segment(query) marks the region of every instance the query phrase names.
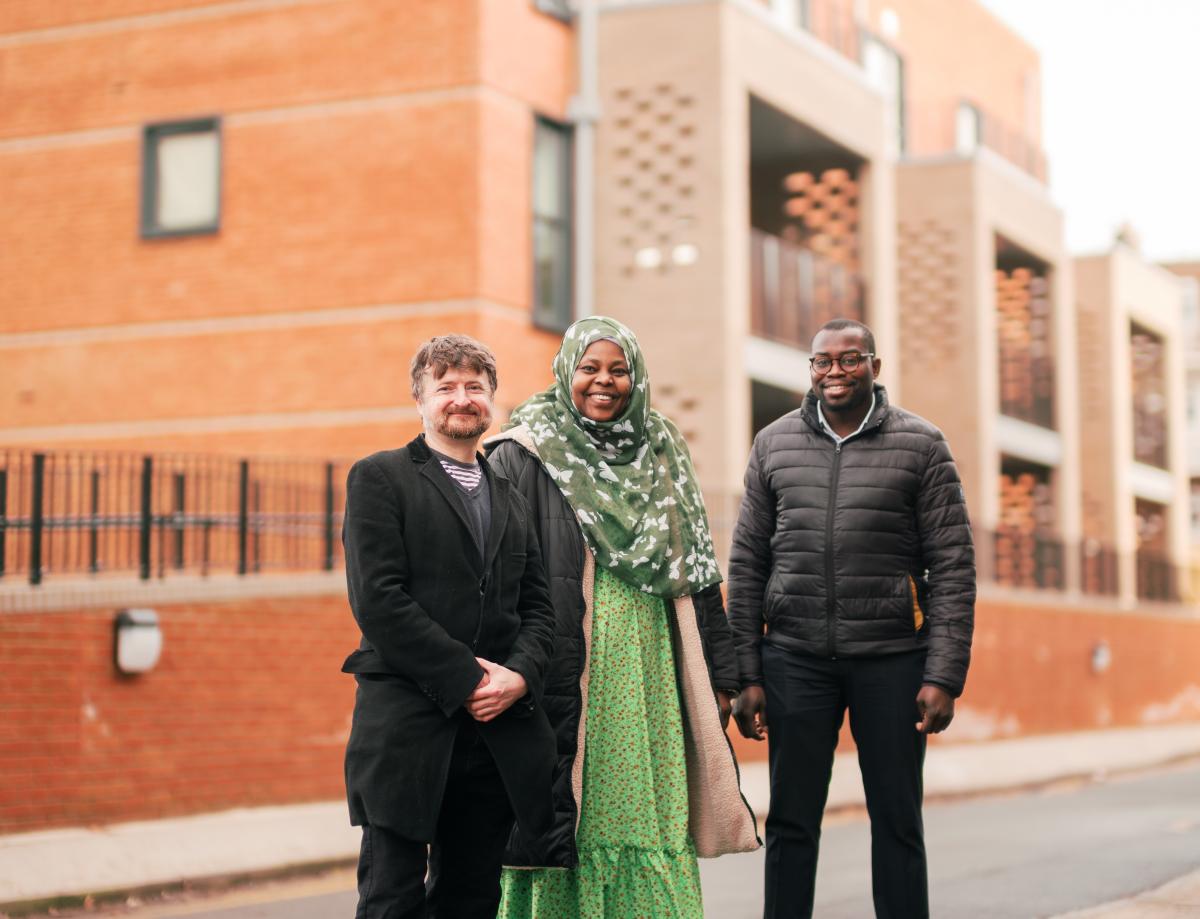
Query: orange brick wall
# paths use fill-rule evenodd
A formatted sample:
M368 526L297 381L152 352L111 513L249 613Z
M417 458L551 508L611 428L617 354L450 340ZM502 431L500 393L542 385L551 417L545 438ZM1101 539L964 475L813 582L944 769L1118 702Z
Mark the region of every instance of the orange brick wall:
M338 308L465 297L477 290L476 242L479 190L475 168L479 119L476 103L466 100L435 105L417 104L318 118L289 118L286 124L233 121L223 127L223 224L219 234L147 241L138 237L140 138L42 151L0 153L5 206L22 218L0 226L0 266L5 302L0 331L8 332ZM428 155L430 131L439 137L437 156Z
M435 317L341 325L290 328L161 339L148 348L145 341L112 341L62 348L30 348L7 355L0 365L0 416L10 424L29 425L145 420L265 412L331 411L341 408L412 407L409 362L418 341L452 330L477 335L497 350L502 389L496 397L516 399L546 385L555 340L534 336L514 323L482 323L477 313L449 311ZM517 335L528 334L532 341L522 345ZM31 379L37 381L28 393L23 392Z
M0 6L0 32L11 32L69 26L117 17L184 10L211 5L212 0L94 0L88 3L47 3L42 0L5 0Z
M5 73L5 105L0 111L0 197L7 213L0 235L0 444L346 456L394 445L417 431L407 381L407 363L418 344L435 333L462 332L478 336L496 350L501 372L500 414L546 384L557 338L531 324L531 161L534 113L562 118L574 84L572 29L523 0L348 0L239 5L162 0L89 0L64 7L11 0L0 5L0 69ZM222 216L218 234L141 240L138 227L142 124L199 115L222 117ZM390 421L363 417L390 410Z
M908 127L908 152L913 155L940 154L954 149L954 115L959 100L973 102L1033 144L1040 146L1040 64L1036 50L976 0L870 0L868 27L879 35L882 12L888 8L897 14L900 24L898 36L885 39L896 46L905 62L905 86ZM1026 78L1033 78L1033 112L1028 110Z
M959 743L1056 732L1200 721L1200 620L1156 615L1148 611L1113 613L987 599L978 603L972 661L964 694L957 702L955 722L935 743ZM1092 649L1101 640L1111 648L1112 664L1105 673L1092 673L1090 664ZM766 745L734 737L735 750L745 759L766 759ZM845 727L839 747L853 750L853 741Z
M158 606L164 637L163 654L155 671L134 677L117 676L112 661L112 610L0 614L0 833L203 812L232 807L332 799L343 793L342 758L353 703L354 679L338 672L342 658L356 645L358 634L343 596Z
M134 123L155 118L252 110L264 106L309 103L449 87L474 82L478 69L477 0L440 0L436 4L411 0L334 0L264 6L209 3L207 16L151 18L130 23L33 37L17 35L5 50L6 102L0 122L0 137L26 136ZM92 7L91 3L46 5Z
M338 668L359 637L343 595L157 605L164 635L163 657L155 671L136 677L117 677L112 665L112 609L0 614L0 833L204 812L230 807L335 799L342 795L342 757L353 701L353 681ZM1200 621L1174 619L1146 613L1114 614L991 601L980 603L973 666L953 727L937 741L951 743L1039 733L1200 720ZM1090 649L1101 639L1112 648L1112 668L1100 675L1089 670ZM764 759L767 747L736 738L735 745L742 759ZM847 731L842 747L853 748Z

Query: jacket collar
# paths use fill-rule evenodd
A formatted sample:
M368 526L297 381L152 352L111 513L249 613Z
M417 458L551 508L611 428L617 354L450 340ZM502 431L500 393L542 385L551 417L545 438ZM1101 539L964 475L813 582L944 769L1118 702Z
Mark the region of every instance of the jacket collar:
M875 402L875 409L859 433L851 436L851 438L872 434L880 428L890 413L890 407L885 387L876 382L873 387ZM817 398L815 390L810 388L804 399L799 412L801 418L814 430L828 439L817 415Z
M420 474L431 482L444 499L460 522L469 543L473 544L472 531L461 496L454 491L456 487L442 469L439 462L421 433L406 446L412 462L419 467ZM488 482L491 508L491 523L486 542L482 571L486 572L490 569L499 549L508 519L510 482L503 477L494 474L483 455L477 452L476 457ZM473 566L477 557L474 552L467 552L470 561Z

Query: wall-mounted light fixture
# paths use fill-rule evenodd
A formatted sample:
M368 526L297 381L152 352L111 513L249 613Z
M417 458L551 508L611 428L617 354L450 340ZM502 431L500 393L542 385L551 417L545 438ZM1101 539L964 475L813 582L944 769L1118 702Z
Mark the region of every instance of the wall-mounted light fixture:
M1101 640L1094 644L1091 652L1090 659L1091 670L1095 674L1101 674L1107 671L1111 665L1112 661L1112 652L1108 642Z
M125 674L135 674L147 672L157 664L162 648L162 637L157 614L153 609L126 609L118 612L114 625L114 661L119 672Z

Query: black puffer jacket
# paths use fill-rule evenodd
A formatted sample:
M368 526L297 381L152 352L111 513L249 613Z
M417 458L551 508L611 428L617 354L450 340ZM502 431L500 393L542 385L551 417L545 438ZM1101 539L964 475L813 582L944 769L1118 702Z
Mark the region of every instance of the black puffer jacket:
M581 703L580 685L585 659L583 578L585 545L576 516L539 460L513 440L505 440L488 447L490 467L508 478L525 498L536 523L556 618L554 647L543 683L543 705L556 735L558 760L554 773L554 822L547 838L533 848L517 840L506 855L505 864L519 866L534 864L556 867L575 867L578 861L575 839L577 813L570 780L577 750ZM735 693L740 689L736 655L719 585L713 585L692 597L712 687ZM545 860L531 858L531 850L544 854Z
M946 441L938 429L920 417L888 404L884 387L875 384L876 407L862 432L838 446L821 428L812 391L801 407L764 428L755 439L745 477L745 491L732 543L729 584L729 608L743 684L762 684L760 645L765 626L776 644L800 653L829 658L871 656L928 648L924 681L960 695L969 663L975 595L974 550L962 486ZM914 593L918 594L924 622L918 631L914 621Z

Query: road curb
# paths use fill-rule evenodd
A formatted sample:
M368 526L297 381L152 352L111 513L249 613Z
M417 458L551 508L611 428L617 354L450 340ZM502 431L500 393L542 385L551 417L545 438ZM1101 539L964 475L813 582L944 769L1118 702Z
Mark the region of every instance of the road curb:
M137 887L120 887L104 890L5 903L0 903L0 919L22 919L26 917L45 915L52 910L88 910L99 907L119 905L135 898L149 903L166 895L186 893L217 894L272 881L284 881L356 867L357 857L351 857L291 864L245 872L190 878L172 882L147 884Z
M1176 919L1184 915L1200 915L1200 871L1195 871L1138 895L1078 911L1058 915L1051 919Z

